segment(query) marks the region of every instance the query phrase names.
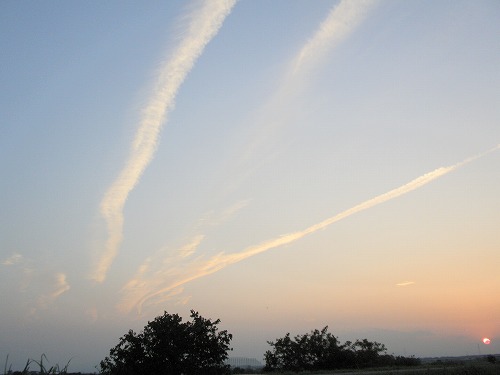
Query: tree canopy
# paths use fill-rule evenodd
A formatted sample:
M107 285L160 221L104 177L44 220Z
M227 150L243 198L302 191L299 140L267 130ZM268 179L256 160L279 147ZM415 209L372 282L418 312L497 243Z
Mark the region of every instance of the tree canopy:
M321 330L313 330L308 334L298 335L291 339L289 332L283 337L267 343L274 349L265 352L265 371L286 371L329 370L343 368L351 368L372 367L390 365L415 365L421 362L415 358L395 357L386 353L387 349L383 344L376 342L371 342L366 339L353 342L347 341L342 345L335 336L328 332L328 325Z
M188 375L209 374L226 374L231 372L229 366L225 365L232 337L226 330L219 331L218 326L220 319L214 321L201 317L198 312L191 310L191 321L182 322L182 318L177 314L170 314L166 312L147 324L142 332L138 334L131 330L122 337L117 345L110 350L110 354L100 364L101 375L133 375L184 374Z

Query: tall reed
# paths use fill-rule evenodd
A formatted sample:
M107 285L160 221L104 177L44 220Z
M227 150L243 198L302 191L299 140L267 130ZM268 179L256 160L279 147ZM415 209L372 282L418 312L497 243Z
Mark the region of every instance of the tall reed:
M33 364L35 364L39 367L38 374L43 375L66 375L68 372L69 363L71 362L71 358L64 367L61 368L58 364L46 368L44 361L49 362L47 356L44 354L42 354L39 361L32 359L28 359L26 364L24 368L21 372L22 375L28 375L32 372L29 367ZM13 374L12 368L12 364L8 364L9 355L7 354L4 366L4 371L3 375L9 375Z

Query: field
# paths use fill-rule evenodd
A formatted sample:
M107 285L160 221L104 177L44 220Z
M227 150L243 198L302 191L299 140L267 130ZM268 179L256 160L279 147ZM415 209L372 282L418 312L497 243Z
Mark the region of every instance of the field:
M497 355L495 362L489 362L485 356L478 356L472 359L446 360L437 360L433 362L428 362L421 365L409 368L407 367L374 368L366 369L340 370L296 373L292 372L274 373L266 373L270 375L310 375L314 374L323 375L413 375L424 375L428 374L433 375L500 375L500 362ZM259 373L257 369L254 373ZM251 373L250 371L245 373Z
M500 362L498 356L476 356L472 358L458 357L454 359L438 360L427 362L417 366L407 367L393 367L341 370L309 372L267 372L264 374L273 375L424 375L428 374L433 375L500 375ZM28 360L24 369L20 371L14 371L9 365L7 356L4 366L4 370L2 375L32 375L36 374L43 375L47 374L70 375L91 375L93 374L75 373L68 370L70 361L63 368L57 365L48 367L45 355L42 355L40 360ZM248 368L240 372L236 370L233 374L237 375L248 374L256 374L263 373L261 369L253 368Z

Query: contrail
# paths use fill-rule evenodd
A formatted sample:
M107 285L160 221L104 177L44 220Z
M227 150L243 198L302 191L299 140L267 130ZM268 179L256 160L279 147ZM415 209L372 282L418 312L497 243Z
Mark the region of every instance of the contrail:
M169 280L177 280L184 277L188 268L192 268L193 264L193 259L198 260L205 259L200 255L195 254L207 235L202 234L195 234L185 241L184 245L173 251L167 247L159 250L147 258L138 269L133 278L128 281L122 290L124 297L119 306L122 311L129 311L143 299L150 299L149 296L158 296L155 300L158 304L160 299L164 301L177 296L182 292L182 288L174 288L169 290L168 293L156 294L156 290L163 290L166 284L169 284ZM196 232L205 232L208 228L220 226L247 205L247 201L243 200L235 203L217 214L210 213L205 216L201 222L197 225ZM190 298L183 297L181 303L185 302ZM142 303L138 308L141 312Z
M133 290L136 294L130 299L125 299L121 306L122 310L129 311L135 308L140 312L143 306L147 301L158 297L164 294L171 293L190 281L212 274L230 265L277 247L289 244L325 228L356 213L363 211L413 191L471 162L499 149L500 144L485 152L469 158L450 166L438 168L415 179L399 187L365 201L351 208L300 231L292 232L247 248L241 252L228 254L220 253L207 260L200 258L194 259L191 263L179 270L170 269L170 276L179 278L166 286L153 292L141 293L140 288L134 288L145 283L140 277L146 273L144 268L132 283L125 288L125 293Z
M245 166L241 167L242 163L247 163L255 154L262 158L262 148L273 136L280 127L284 126L293 115L293 99L307 84L311 71L317 70L325 59L326 54L334 49L351 35L363 21L379 0L342 0L331 8L327 15L316 30L291 59L276 90L259 112L258 117L254 121L258 126L252 140L248 143L236 168L235 175L239 176L238 180L228 187L233 189L252 174L255 169L259 168L263 161L252 167ZM276 153L274 147L271 152Z
M365 18L369 10L377 1L375 0L359 0L355 1L349 0L342 0L339 4L332 8L327 17L321 24L319 28L312 38L305 44L297 56L293 64L292 73L296 73L299 69L303 69L306 64L315 64L325 52L333 48L347 37Z
M144 109L141 121L132 146L128 160L118 177L108 189L101 202L100 211L107 224L108 236L104 250L91 277L98 282L104 282L106 274L117 253L122 240L123 222L123 209L128 196L139 180L142 174L152 159L157 146L158 139L162 124L166 122L169 111L173 109L176 96L179 88L208 43L215 36L234 5L236 0L203 1L201 8L191 15L186 34L174 51L171 58L164 64L157 78L156 86L148 104Z

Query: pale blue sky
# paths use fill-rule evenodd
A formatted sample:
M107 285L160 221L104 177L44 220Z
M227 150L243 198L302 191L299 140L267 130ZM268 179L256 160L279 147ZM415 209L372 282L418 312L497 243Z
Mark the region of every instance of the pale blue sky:
M344 341L364 337L384 342L392 353L422 356L476 354L483 335L492 338L490 347L482 346L480 352L500 352L500 315L498 267L500 263L500 153L497 149L441 175L428 175L425 185L303 236L303 230L442 167L448 167L497 147L500 141L500 47L500 4L496 1L352 1L350 11L337 1L240 1L229 9L176 91L175 102L162 125L155 153L124 202L121 225L113 227L123 235L112 258L105 250L111 232L100 208L129 159L146 107L153 101L158 78L187 36L191 18L204 4L200 2L33 2L4 1L0 3L0 286L0 355L9 354L16 367L43 353L60 365L73 357L71 371L91 371L129 328L138 329L165 310L187 316L190 308L209 318L221 318L224 327L234 334L232 354L261 358L270 339L326 326ZM323 44L313 44L321 24L337 10L334 26ZM287 234L294 239L275 247L265 244ZM350 21L344 30L338 25Z

